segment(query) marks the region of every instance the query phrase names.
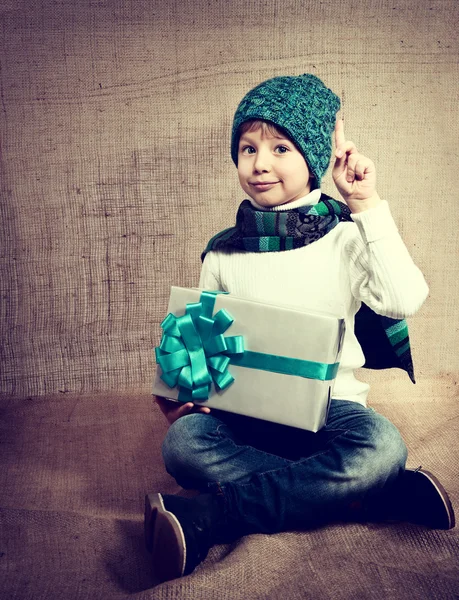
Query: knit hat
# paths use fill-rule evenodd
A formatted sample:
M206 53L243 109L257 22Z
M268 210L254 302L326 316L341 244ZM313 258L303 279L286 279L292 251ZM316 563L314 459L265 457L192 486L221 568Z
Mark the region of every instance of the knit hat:
M285 130L305 159L319 187L320 182L330 163L332 147L331 136L335 126L336 114L340 107L340 100L319 78L311 74L305 74L298 76L283 76L270 79L260 84L245 95L235 113L232 130L231 155L236 167L238 162L239 128L242 123L252 119L268 121Z

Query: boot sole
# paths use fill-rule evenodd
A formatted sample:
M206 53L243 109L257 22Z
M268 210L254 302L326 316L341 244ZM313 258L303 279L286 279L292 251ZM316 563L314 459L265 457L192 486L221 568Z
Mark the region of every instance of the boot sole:
M165 509L163 498L159 493L147 495L145 499L145 516L144 523L145 541L147 549L152 555L153 569L158 579L162 582L181 577L184 573L186 561L186 549L185 540L182 528L176 516Z
M413 470L417 473L422 475L430 482L437 492L443 503L445 511L446 516L446 520L445 525L441 529L449 530L455 527L455 514L450 500L448 494L445 489L435 476L431 473L421 468Z

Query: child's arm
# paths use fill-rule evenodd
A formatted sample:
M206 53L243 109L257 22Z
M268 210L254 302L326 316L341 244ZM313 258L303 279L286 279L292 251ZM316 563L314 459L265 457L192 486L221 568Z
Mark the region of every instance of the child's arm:
M386 201L381 200L375 189L376 171L373 162L359 153L353 143L345 140L343 122L338 120L335 131L336 141L336 160L333 170L333 178L338 189L352 212L352 218L358 228L360 235L353 235L345 245L345 257L348 262L350 280L353 296L358 300L363 302L379 314L394 318L404 318L412 315L419 309L428 294L428 287L421 272L414 263L399 233Z

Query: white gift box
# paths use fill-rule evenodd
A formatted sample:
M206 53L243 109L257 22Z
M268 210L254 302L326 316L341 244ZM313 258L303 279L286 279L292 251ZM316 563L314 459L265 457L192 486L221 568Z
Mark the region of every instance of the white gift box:
M238 298L231 294L219 293L214 298L213 317L223 308L234 320L227 330L223 333L223 337L244 336L244 354L232 355L236 363L228 365L227 370L235 380L223 390L213 383L208 386L209 399L193 399L193 403L316 432L325 424L339 361L344 333L344 319L325 313L315 313ZM168 309L176 318L185 315L187 305L199 303L203 289L172 287ZM152 394L178 401L189 401L191 392L177 386L171 388L161 378L163 371L158 363ZM261 368L241 365L252 357L256 357L255 364L264 363ZM193 318L195 329L199 329L195 314Z

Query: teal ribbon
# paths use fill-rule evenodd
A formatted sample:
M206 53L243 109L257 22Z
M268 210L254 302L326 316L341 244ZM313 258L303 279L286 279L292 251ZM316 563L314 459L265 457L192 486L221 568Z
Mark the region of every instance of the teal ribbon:
M235 381L228 369L231 355L242 355L244 351L243 336L226 337L223 335L232 324L234 320L225 309L221 309L216 315L212 317L217 292L203 291L199 302L186 305L185 315L177 317L170 312L161 324L163 331L160 346L155 348L156 360L163 372L160 378L170 387L179 386L179 400L183 402L208 399L212 382L220 391L225 389Z
M335 379L338 369L339 363L328 364L282 356L249 351L245 351L243 355L231 358L230 363L236 365L249 368L268 371L300 377L325 381Z
M232 364L243 367L320 380L331 380L335 378L339 367L339 363L328 364L245 350L243 336L226 337L223 335L232 324L235 319L223 308L212 317L217 294L227 292L211 291L202 291L199 303L186 304L185 316L177 317L170 312L161 324L163 334L160 345L155 348L156 360L162 370L161 378L170 388L179 387L178 400L184 402L209 399L212 382L219 390L224 390L234 382L234 377L228 372L228 366Z

